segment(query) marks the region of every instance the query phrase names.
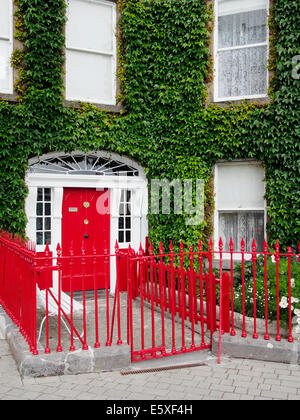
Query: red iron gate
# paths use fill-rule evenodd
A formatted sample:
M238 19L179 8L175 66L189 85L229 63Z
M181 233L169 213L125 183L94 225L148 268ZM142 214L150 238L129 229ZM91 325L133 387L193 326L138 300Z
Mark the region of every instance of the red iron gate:
M141 247L138 255L129 249L128 297L129 307L130 342L133 362L196 351L211 347L213 334L218 330L219 339L218 358L220 364L222 335L226 332L233 336L237 334L235 328L235 307L234 258L241 263L241 300L242 308L240 315L243 324L239 326L243 338L248 336L246 329L246 287L252 295L251 299L253 330L252 339L259 338L257 322L257 303L260 298L260 315L264 305L264 329L263 336L265 340L270 340L270 309L274 320L274 310L277 319L272 323L276 330L276 341L281 341L284 333L289 343L294 342L293 331L294 318L298 317L296 322L300 324L300 298L291 294L297 292L296 284L299 280L296 269L292 272L292 261L300 263L300 242L298 252L287 246L287 252L280 252L277 240L274 251L270 253L266 240L263 245L263 251L258 252L255 239L252 243L252 251L246 251L244 242L242 238L240 250L235 250L231 238L228 251L224 251L222 239L220 238L218 251L214 250L212 240L210 240L207 252L203 252L200 240L197 252L191 247L186 253L181 242L179 254L174 254L172 242L168 253L165 254L161 243L158 255L154 255L151 243L148 256L144 254ZM284 310L288 316L286 332L282 331L281 322ZM262 274L264 284L259 297L256 288L258 279L256 274L260 268L260 289L262 285ZM230 266L228 271L224 271L223 260L226 255ZM281 258L287 266L287 272L279 270ZM145 318L145 305L150 307L150 320ZM140 324L139 329L136 321L137 312L140 312ZM138 328L141 332L141 337L136 337L134 333ZM216 256L215 263L219 268L213 267L213 257ZM171 322L171 326L166 326L167 317ZM269 309L271 295L273 308ZM157 331L161 331L161 335L157 336ZM216 279L215 270L218 274ZM276 289L274 294L274 284Z
M220 273L221 283L212 272L212 249L207 253L202 252L202 246L199 240L199 252L193 252L193 247L186 253L181 242L180 254L174 254L171 242L169 254L164 253L162 243L160 246L159 255L153 255L152 245L150 243L149 255L145 255L141 247L137 255L130 249L129 278L129 309L132 355L132 361L138 361L169 356L211 348L213 333L219 328L222 332L229 332L230 325L229 296L230 279L228 273ZM219 302L222 321L217 322L216 309L217 302L216 295L216 288L219 284ZM141 337L134 337L134 333L138 329L141 333ZM133 304L135 300L140 302L134 305L135 313L133 316ZM208 266L208 271L204 273L204 264ZM140 325L136 325L138 316L140 320ZM146 306L150 308L150 312L145 310Z

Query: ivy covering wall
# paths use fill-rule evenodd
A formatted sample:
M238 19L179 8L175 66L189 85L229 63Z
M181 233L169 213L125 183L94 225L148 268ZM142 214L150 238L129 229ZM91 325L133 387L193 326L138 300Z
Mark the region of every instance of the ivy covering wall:
M23 42L24 50L15 50L11 63L20 71L16 88L20 98L18 104L0 101L0 153L1 157L0 178L0 226L12 232L24 233L26 224L24 202L27 192L24 178L30 157L54 151L93 150L107 150L133 158L146 168L149 178L186 179L204 179L206 183L205 222L198 226L186 226L186 215L149 215L150 237L156 247L161 239L166 246L171 239L176 246L182 238L186 244L196 244L199 238L206 240L212 233L213 199L214 195L212 173L213 164L221 159L243 159L252 158L264 162L266 168L268 223L269 240L272 245L277 237L282 244L297 246L300 230L299 220L300 116L299 80L292 77L292 57L299 54L300 37L299 28L300 4L298 0L276 0L271 21L273 35L271 64L276 72L270 91L271 103L266 105L247 104L225 107L206 105L206 82L212 78L209 40L212 23L212 12L205 0L119 0L120 21L119 28L119 75L125 112L118 113L104 111L92 105L82 104L80 109L64 106L64 42L65 0L18 0L16 37Z

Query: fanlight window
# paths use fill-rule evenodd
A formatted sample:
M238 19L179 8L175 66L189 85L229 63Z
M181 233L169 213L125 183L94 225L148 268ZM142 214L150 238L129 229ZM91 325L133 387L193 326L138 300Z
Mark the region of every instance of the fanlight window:
M135 168L117 160L91 153L89 154L82 154L78 153L78 154L65 155L45 158L47 159L40 160L30 165L29 172L34 173L64 174L73 175L88 175L111 176L139 176L139 171Z

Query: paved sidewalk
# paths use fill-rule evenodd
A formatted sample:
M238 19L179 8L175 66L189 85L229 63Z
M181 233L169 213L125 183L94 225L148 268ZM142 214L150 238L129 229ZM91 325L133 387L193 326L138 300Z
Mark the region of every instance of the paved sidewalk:
M217 365L215 357L208 358L206 364L202 366L152 372L122 375L118 372L97 373L80 375L68 375L57 377L35 378L20 378L13 358L10 353L8 343L4 340L0 340L0 400L134 400L175 400L179 402L183 400L231 400L235 399L300 400L300 365L293 365L236 359L223 358L221 365Z

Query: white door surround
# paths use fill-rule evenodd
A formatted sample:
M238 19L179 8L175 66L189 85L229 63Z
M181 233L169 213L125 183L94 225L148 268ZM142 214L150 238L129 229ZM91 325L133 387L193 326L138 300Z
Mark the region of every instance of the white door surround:
M62 207L64 188L70 187L75 188L83 188L110 189L110 238L109 251L111 255L115 255L115 245L118 238L118 230L120 199L122 190L131 190L132 204L131 214L132 220L132 232L130 246L137 251L141 243L144 247L146 237L148 233L147 215L148 209L148 194L147 179L143 168L131 159L107 152L95 152L85 153L77 151L68 154L60 152L44 155L38 158L29 159L29 167L25 179L29 192L25 204L25 209L28 221L26 231L27 237L36 243L36 207L38 188L51 188L51 231L52 235L50 249L55 256L57 243L61 244ZM111 257L111 290L114 290L115 282L115 259ZM37 245L37 251L41 252L45 250L45 245ZM119 248L128 248L129 243L119 244Z

